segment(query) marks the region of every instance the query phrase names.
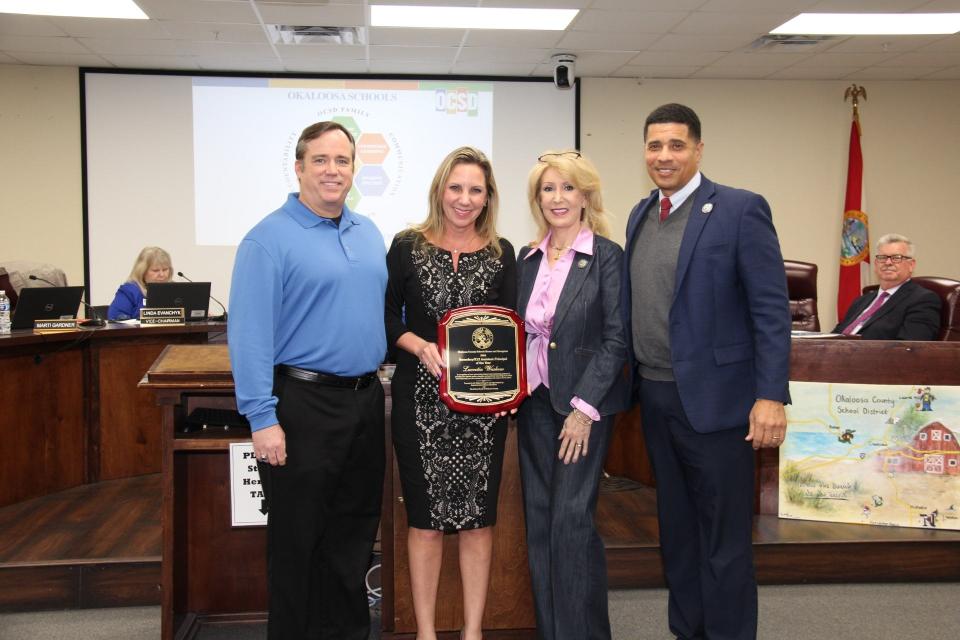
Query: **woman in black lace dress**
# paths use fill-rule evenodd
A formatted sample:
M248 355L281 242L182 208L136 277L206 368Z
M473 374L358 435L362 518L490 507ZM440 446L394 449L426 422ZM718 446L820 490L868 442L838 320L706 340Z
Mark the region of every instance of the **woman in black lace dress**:
M451 152L438 167L429 192L430 214L423 223L397 235L387 255L389 278L386 296L386 323L389 343L397 345L397 366L392 382L392 432L409 524L408 547L413 600L419 640L434 640L437 591L441 565L444 533L459 533L459 557L464 597L464 639L479 640L486 597L506 430L505 418L453 412L438 397L438 379L442 363L437 344L437 323L446 311L468 305L491 304L516 308L516 263L512 244L496 235L497 191L489 159L480 151L466 146Z

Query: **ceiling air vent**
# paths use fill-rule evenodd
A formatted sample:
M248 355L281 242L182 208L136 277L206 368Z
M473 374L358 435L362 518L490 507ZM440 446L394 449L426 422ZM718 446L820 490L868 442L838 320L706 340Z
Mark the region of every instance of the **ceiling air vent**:
M780 51L787 52L794 51L801 52L807 52L826 42L837 39L837 36L825 35L776 34L767 34L759 38L750 44L749 49L754 50Z
M275 44L325 44L362 45L367 43L366 31L364 27L303 26L292 25L268 25Z

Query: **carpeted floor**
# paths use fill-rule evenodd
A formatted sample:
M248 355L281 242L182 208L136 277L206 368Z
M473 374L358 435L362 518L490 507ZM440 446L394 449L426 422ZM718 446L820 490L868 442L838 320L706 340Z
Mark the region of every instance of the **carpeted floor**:
M760 587L760 613L759 638L763 640L822 640L826 639L861 640L920 638L927 640L955 640L960 634L960 583L934 583L930 584L909 584L766 586ZM0 615L0 640L157 640L159 636L159 607L64 611ZM610 615L614 640L665 640L671 637L666 625L666 591L656 590L619 590L610 592ZM206 627L197 640L262 640L265 636L264 624ZM380 637L375 631L370 640Z

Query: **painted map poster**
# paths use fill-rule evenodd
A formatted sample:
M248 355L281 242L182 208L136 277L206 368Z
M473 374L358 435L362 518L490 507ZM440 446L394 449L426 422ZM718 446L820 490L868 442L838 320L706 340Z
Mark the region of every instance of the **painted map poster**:
M924 527L960 530L960 402L960 387L873 385L790 382L793 404L787 407L788 434L779 454L779 516L785 518L891 526Z

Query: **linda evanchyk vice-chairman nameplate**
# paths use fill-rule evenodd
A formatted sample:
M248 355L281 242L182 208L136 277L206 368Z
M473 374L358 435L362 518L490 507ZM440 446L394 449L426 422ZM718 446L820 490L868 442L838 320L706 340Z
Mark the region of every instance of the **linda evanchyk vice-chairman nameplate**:
M524 321L512 310L501 306L481 305L453 309L444 314L438 325L438 345L445 365L440 380L440 397L447 406L458 412L475 414L508 411L518 406L527 394Z

